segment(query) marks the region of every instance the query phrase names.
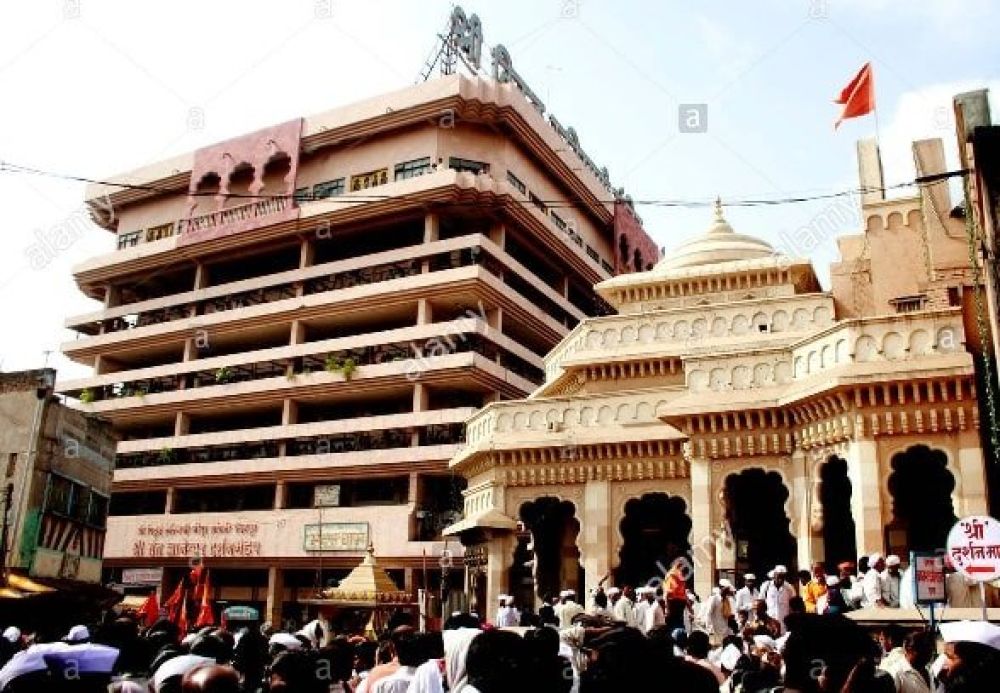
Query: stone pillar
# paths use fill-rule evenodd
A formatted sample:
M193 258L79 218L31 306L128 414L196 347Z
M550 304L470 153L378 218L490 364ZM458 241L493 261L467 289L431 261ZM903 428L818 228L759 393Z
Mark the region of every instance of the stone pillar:
M715 577L716 550L714 537L712 531L712 506L714 502L711 491L711 462L704 458L695 457L690 459L691 503L690 512L692 521L691 540L695 573L694 591L704 599L710 596Z
M428 213L425 215L424 226L424 243L428 243L439 240L439 216L435 213Z
M502 331L503 319L503 312L501 307L485 310L486 323L492 328L498 331Z
M168 487L166 491L165 514L173 514L175 506L175 499L176 495L174 487Z
M185 362L198 359L198 349L194 338L190 337L184 341L183 360Z
M427 298L420 298L417 302L417 325L433 324L433 307Z
M852 485L852 495L851 508L856 526L856 544L859 552L866 555L876 551L884 551L884 524L880 488L882 477L879 461L877 444L874 439L862 438L851 441L848 454L848 475Z
M610 572L613 541L612 535L610 482L606 480L590 480L585 483L582 506L575 509L580 523L580 532L577 540L580 551L580 558L585 574L585 585L577 587L578 595L582 603L602 578Z
M190 416L184 412L177 412L175 416L175 420L174 435L177 436L188 435L190 428Z
M106 309L114 307L120 303L120 290L116 287L110 284L106 284L104 287L104 306Z
M282 405L282 425L289 425L297 423L297 404L293 399L285 398Z
M988 496L984 457L976 429L959 432L956 463L958 476L953 497L954 511L958 517L973 515L988 515Z
M268 579L266 603L264 618L266 622L270 622L276 630L281 628L282 624L282 610L284 591L284 585L283 572L281 568L277 566L272 566L268 568Z
M484 612L488 612L492 604L496 604L499 596L508 592L508 568L514 552L509 533L502 536L492 536L489 540L487 546L487 564L486 568L487 586L486 603L479 606ZM539 605L539 598L535 595L535 606L536 612ZM489 613L480 613L481 617L490 617Z
M813 482L809 474L809 464L804 451L796 448L791 455L790 475L790 495L789 512L791 532L796 539L797 549L797 569L809 569L812 560L821 557L815 551L815 538L812 529Z
M196 262L194 282L193 290L196 290L204 288L208 286L209 276L208 268L202 262Z
M273 506L275 510L279 510L287 508L288 500L288 487L286 482L282 481L278 481L276 484L274 504Z
M315 252L315 246L312 237L306 237L301 240L300 247L300 261L299 268L305 268L309 267L314 264Z
M429 393L427 388L422 382L416 382L413 387L412 410L414 413L427 411L429 404Z
M488 238L494 243L501 248L505 248L506 229L504 224L500 223L495 223L490 229Z
M300 320L293 320L291 324L290 335L290 345L296 345L304 343L306 335L306 327Z

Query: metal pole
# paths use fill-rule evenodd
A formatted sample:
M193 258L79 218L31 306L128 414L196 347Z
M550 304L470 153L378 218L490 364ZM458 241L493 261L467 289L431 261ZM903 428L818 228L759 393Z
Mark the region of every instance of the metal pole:
M985 622L989 622L987 608L986 593L985 582L979 582L979 586L981 602L982 616L982 620Z
M2 525L0 525L0 580L2 580L2 584L6 584L7 570L7 555L8 525L13 495L13 485L8 485L4 491Z

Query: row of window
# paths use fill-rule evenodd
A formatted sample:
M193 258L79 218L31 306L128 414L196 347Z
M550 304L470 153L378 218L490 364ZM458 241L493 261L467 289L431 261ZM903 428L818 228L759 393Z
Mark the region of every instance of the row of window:
M108 509L109 498L88 487L56 474L50 474L45 500L44 511L65 517L97 527L104 528Z
M312 188L306 187L300 188L295 191L296 202L319 200L344 194L346 188L344 177L315 184ZM394 165L394 181L403 180L426 174L434 169L429 157L423 157ZM351 176L350 181L350 190L354 192L386 184L388 180L388 169L384 168ZM485 173L489 171L489 164L464 158L451 157L448 164L449 168L460 172Z
M606 272L613 274L614 268L608 261L602 259L597 251L590 244L585 245L582 236L576 231L574 227L554 211L550 211L547 204L527 188L524 182L511 172L507 171L507 182L523 195L527 196L529 201L544 214L550 218L556 227L568 235L573 242L580 247L586 249L587 254L595 263L600 264Z

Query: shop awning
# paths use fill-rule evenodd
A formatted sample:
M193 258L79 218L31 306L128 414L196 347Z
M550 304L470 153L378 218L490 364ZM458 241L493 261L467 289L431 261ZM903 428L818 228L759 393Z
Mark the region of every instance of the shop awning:
M447 527L441 534L448 536L455 536L472 529L483 528L513 531L517 526L518 522L496 509L490 509L475 514Z

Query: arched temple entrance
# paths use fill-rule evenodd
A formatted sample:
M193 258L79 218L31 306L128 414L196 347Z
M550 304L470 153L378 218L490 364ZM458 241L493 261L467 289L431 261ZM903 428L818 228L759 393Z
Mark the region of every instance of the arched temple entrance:
M852 485L848 475L847 461L837 456L831 456L821 466L819 472L819 490L818 497L822 510L822 525L821 534L823 542L822 556L813 556L812 560L823 560L829 573L835 574L837 564L843 561L855 561L858 554L856 535L856 526L852 512Z
M736 553L735 571L737 575L750 571L758 575L759 579L777 564L786 565L791 573L795 568L796 542L789 530L790 522L783 507L790 494L779 473L756 468L751 468L729 475L725 480L723 495L725 514L735 543Z
M952 495L956 484L953 475L947 468L947 457L944 452L924 445L915 445L902 452L896 453L891 460L892 471L888 480L888 488L892 498L893 521L886 527L886 551L904 556L910 551L931 551L945 547L948 533L957 520L952 503Z
M687 513L687 504L682 498L657 492L631 499L625 504L624 515L619 526L624 541L619 554L619 565L615 570L614 584L635 586L647 584L652 578L663 578L675 558L688 554L690 547L689 536L693 522Z
M523 570L523 557L533 554L534 559L533 570L535 593L540 598L558 594L563 589L572 588L582 597L584 582L583 568L580 564L580 552L576 543L580 528L579 522L575 517L575 506L571 502L552 497L543 497L523 504L519 511L519 518L530 533L531 549L519 542L515 555L510 584L516 584L515 578L520 579L521 574L514 571Z

